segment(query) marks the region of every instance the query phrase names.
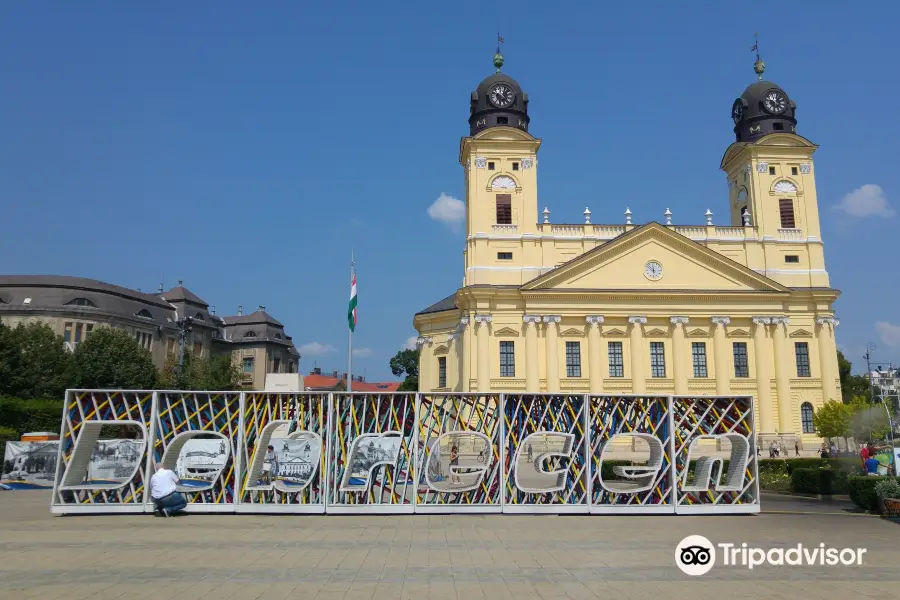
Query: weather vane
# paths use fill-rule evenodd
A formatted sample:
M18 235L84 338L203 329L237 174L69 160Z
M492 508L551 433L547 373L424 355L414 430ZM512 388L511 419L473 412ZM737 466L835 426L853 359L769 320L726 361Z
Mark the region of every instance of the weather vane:
M763 74L765 70L766 65L762 60L759 53L758 40L758 33L755 32L754 35L755 42L750 51L756 52L756 60L754 64L754 70L757 75L759 81L762 81Z
M498 73L500 72L500 69L504 63L504 58L500 50L500 44L505 43L503 38L498 31L497 38L497 49L493 59L493 63L496 68Z

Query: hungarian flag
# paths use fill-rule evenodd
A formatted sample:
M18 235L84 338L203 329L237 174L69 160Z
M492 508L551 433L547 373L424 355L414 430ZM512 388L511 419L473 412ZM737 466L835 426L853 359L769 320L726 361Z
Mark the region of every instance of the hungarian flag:
M357 293L357 285L355 269L354 267L351 277L351 286L350 299L348 311L348 323L351 332L355 331L355 327L357 322L357 306L358 302Z

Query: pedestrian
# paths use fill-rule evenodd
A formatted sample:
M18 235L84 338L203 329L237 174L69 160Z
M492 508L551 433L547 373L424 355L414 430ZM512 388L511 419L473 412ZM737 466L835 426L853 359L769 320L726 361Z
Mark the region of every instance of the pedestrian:
M871 476L875 476L879 475L878 470L880 463L875 457L870 455L865 462L865 468L867 475Z
M823 443L820 449L820 457L824 459L829 458L829 453L828 446L824 443Z
M859 454L862 468L865 472L866 468L866 462L870 456L870 449L871 443L866 443L862 445Z
M273 445L269 445L264 456L263 469L263 483L267 485L271 484L275 469L276 457Z
M457 446L453 445L450 451L450 455L449 459L451 483L462 483L458 475L457 470L453 468L458 466L459 455Z
M798 440L797 438L794 445L795 449L795 456L798 457L800 456L800 447L801 447L799 438Z
M168 517L177 512L184 510L187 504L183 496L177 490L177 486L179 479L175 473L171 470L167 469L161 464L157 464L155 472L150 481L151 498L154 504L154 515L159 516Z

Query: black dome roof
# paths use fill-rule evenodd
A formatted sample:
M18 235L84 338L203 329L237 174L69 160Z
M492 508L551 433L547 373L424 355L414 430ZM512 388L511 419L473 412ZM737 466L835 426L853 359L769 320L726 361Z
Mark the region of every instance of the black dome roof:
M796 133L796 105L781 87L771 81L757 81L747 87L741 95L732 105L732 117L735 121L734 131L738 142L748 142L772 133ZM766 100L767 97L771 98L767 106ZM783 100L783 106L778 100ZM770 108L774 108L774 113Z
M471 95L470 108L470 136L486 128L498 126L507 126L519 128L528 131L529 118L527 114L528 98L517 81L508 75L499 71L482 81ZM499 107L491 102L491 91L497 85L505 85L510 91L512 95L512 102L507 106Z

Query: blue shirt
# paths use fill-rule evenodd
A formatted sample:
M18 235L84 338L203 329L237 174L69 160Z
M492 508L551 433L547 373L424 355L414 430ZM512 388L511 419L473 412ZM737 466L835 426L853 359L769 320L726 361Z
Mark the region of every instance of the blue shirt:
M866 469L868 473L877 473L879 468L880 464L878 460L870 456L865 462Z

